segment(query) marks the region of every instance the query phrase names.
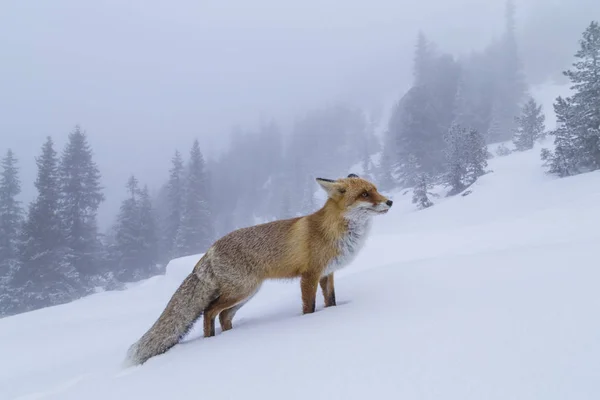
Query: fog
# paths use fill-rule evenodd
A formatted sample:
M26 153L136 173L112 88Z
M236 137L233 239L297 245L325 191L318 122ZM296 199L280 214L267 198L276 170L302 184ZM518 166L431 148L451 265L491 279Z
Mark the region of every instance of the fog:
M374 0L370 1L344 0L285 2L271 0L237 1L95 1L57 0L50 2L4 1L0 15L0 46L3 55L0 65L0 152L12 147L18 157L23 185L22 199L27 202L36 194L32 184L36 173L34 160L46 135L52 135L60 149L75 124L80 124L87 133L101 171L107 197L101 208L99 224L108 227L124 195L124 184L131 173L155 189L166 180L171 156L176 147L185 154L196 137L206 158L213 158L226 147L232 126L255 126L261 117L273 118L284 127L305 110L339 99L367 108L384 107L397 100L410 84L413 53L417 32L422 29L443 50L457 54L480 48L502 32L504 0L442 0L432 1ZM525 45L541 54L554 44L535 39L540 35L525 22L532 20L548 32L568 31L570 45L576 40L595 5L593 1L581 1L564 25L545 27L536 10L558 2L517 1L518 29L529 33Z

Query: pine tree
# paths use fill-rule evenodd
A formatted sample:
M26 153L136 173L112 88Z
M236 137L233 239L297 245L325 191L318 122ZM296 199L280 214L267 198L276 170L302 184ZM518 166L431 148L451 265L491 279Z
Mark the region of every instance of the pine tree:
M435 57L435 46L430 42L422 31L420 31L417 37L417 41L415 49L413 68L414 85L418 86L426 84L430 81Z
M522 108L520 116L516 117L516 126L513 135L513 141L517 151L522 151L531 149L536 141L542 138L545 128L544 122L546 118L542 112L542 106L537 104L532 97L528 101Z
M574 175L581 172L600 169L600 25L593 20L584 33L580 43L580 48L575 55L577 60L573 65L574 69L565 71L564 75L568 77L572 83L571 89L575 92L572 96L566 98L558 97L554 105L555 112L557 119L557 128L554 133L555 137L555 149L554 153L545 152L543 155L550 167L549 172L562 176Z
M126 185L129 195L122 203L116 225L112 259L116 261L118 267L115 274L117 279L122 282L130 282L145 279L158 273L157 264L157 242L155 216L147 186L142 189L139 188L139 183L135 176L131 176Z
M116 253L115 257L118 262L118 267L116 271L116 278L122 282L131 282L139 279L139 261L141 258L141 243L140 220L139 200L138 196L139 192L138 181L134 176L130 176L126 185L129 195L122 203L117 219L116 238L116 243L115 247Z
M430 177L426 174L419 174L416 179L416 184L413 190L412 204L417 204L418 209L424 209L432 206L433 204L428 196L431 183Z
M564 75L568 77L572 84L571 89L575 91L574 95L569 99L569 103L574 107L575 116L567 122L567 126L571 128L576 133L580 148L580 162L581 168L589 170L595 170L600 168L600 25L594 20L586 30L580 43L580 48L574 56L578 59L573 65L575 69L565 71Z
M178 256L176 248L176 240L180 225L183 212L184 193L183 174L184 169L182 156L177 150L172 160L172 166L170 170L169 180L167 186L168 210L167 219L165 223L165 231L163 234L163 239L165 243L165 248L168 254L168 260Z
M452 123L455 116L455 105L460 74L460 68L452 56L447 54L437 55L431 49L431 45L420 35L415 56L415 81L413 85L394 108L389 122L388 133L393 150L392 159L393 174L399 178L404 186L412 186L418 173L426 172L433 176L442 172L444 163L444 135Z
M60 197L58 167L58 158L52 138L48 137L42 148L41 155L36 160L38 171L35 186L38 192L37 198L30 204L27 217L22 230L19 253L21 262L21 266L15 276L14 283L18 290L19 307L18 312L67 302L75 298L78 291L79 281L78 273L73 267L63 263L64 255L64 243L59 215Z
M580 173L580 156L582 152L580 146L580 142L573 122L577 120L576 108L572 104L570 100L558 97L554 105L554 108L557 121L557 128L554 132L555 139L554 141L555 147L554 152L546 151L542 150L542 158L549 167L549 172L562 177L573 175Z
M445 151L446 159L446 167L445 182L451 189L448 194L451 195L459 193L469 186L473 184L478 178L484 174L487 163L488 153L484 138L477 130L473 129L468 130L458 125L453 125L445 137L447 146Z
M461 192L466 187L465 185L464 178L467 172L465 149L464 148L464 136L466 136L466 130L459 125L455 124L454 123L445 136L446 146L445 152L446 162L446 167L445 182L451 189L449 195Z
M497 155L500 157L502 157L510 155L513 152L503 143L502 143L497 147L496 151L496 155Z
M475 129L470 129L467 133L465 140L466 140L466 149L465 153L467 158L466 163L466 174L465 176L466 186L469 186L475 182L479 177L485 175L485 168L487 167L488 151L484 137Z
M19 267L18 248L18 235L22 222L22 211L20 203L17 198L21 191L21 185L18 174L19 170L17 164L17 160L13 152L9 149L1 162L2 171L0 177L0 295L0 315L6 314L12 311L12 293L14 288L11 281Z
M66 250L65 262L77 272L81 280L80 294L88 294L97 283L97 279L105 272L99 262L101 249L97 229L97 211L100 205L105 200L100 183L101 175L93 159L93 153L88 143L86 134L78 126L69 134L68 141L61 157L59 168L59 185L61 192L60 210L59 215L62 223Z
M157 268L158 256L157 249L158 245L156 221L151 199L147 186L145 185L139 193L139 215L141 246L141 256L140 263L142 267L142 278L146 278L154 275L159 272Z
M515 3L511 0L506 1L505 24L505 31L496 53L497 55L496 67L497 73L495 79L495 98L492 113L492 120L494 124L488 131L488 142L495 142L505 141L510 139L515 123L514 119L519 113L520 102L524 99L526 89L526 85L522 70L522 64L519 54L516 36L515 9Z
M195 140L192 147L186 180L185 193L184 209L177 237L177 244L178 256L192 255L206 251L212 243L213 239L213 224L212 217L210 212L207 189L208 189L205 168L204 160L197 140Z

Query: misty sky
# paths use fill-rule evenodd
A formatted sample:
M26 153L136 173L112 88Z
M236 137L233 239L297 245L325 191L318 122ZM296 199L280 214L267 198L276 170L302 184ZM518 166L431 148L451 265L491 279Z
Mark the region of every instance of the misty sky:
M274 0L184 1L60 0L46 1L4 0L0 11L0 111L0 153L11 147L19 157L24 185L23 200L29 200L35 193L32 183L36 173L34 160L46 135L52 135L61 149L68 132L78 123L87 131L106 185L107 201L102 210L100 225L106 228L125 193L124 184L132 172L154 188L166 178L172 152L178 147L186 155L193 139L198 136L204 153L212 153L225 145L228 130L235 124L252 127L262 115L285 122L296 114L329 101L340 99L371 107L398 97L410 82L413 45L418 29L423 29L442 49L456 53L482 47L502 31L504 0L376 0L280 1ZM520 0L520 14L526 14L530 0Z

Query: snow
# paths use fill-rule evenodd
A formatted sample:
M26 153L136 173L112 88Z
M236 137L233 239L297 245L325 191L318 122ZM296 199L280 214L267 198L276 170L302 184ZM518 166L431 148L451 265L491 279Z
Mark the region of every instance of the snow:
M411 202L412 193L396 192L391 212L374 220L373 232L363 250L349 267L336 273L337 307L325 309L319 292L317 313L302 316L298 283L267 283L256 297L237 313L232 330L204 340L198 324L184 343L138 367L121 368L126 350L155 320L178 285L194 265L199 256L173 260L164 274L132 285L125 291L98 293L78 301L0 320L0 399L234 399L357 399L374 398L407 399L600 399L600 334L597 247L600 237L600 171L559 180L543 173L538 148L489 160L492 172L479 179L467 196L433 199L435 206L418 212Z

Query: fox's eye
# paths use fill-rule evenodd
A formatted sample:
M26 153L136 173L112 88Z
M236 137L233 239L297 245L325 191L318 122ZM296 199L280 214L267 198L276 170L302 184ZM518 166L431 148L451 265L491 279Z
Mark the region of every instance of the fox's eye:
M344 194L346 191L346 189L341 188L337 191L339 191L339 193Z
M369 193L367 192L363 192L362 195L362 197L369 197Z

